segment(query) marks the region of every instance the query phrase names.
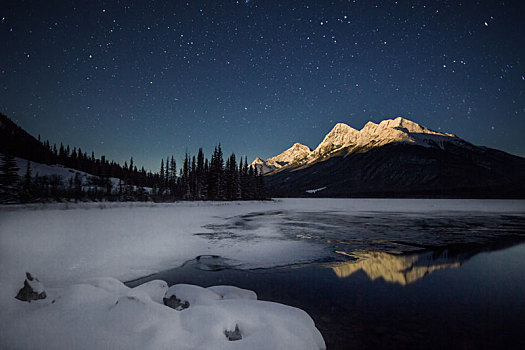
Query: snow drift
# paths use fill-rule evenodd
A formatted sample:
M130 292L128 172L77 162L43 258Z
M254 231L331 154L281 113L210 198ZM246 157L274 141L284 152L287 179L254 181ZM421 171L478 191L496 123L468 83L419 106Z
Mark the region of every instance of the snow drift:
M3 323L0 348L9 349L225 349L325 349L324 340L311 319L304 311L280 304L258 300L254 292L230 286L218 286L207 288L191 285L176 285L169 288L165 281L155 280L130 289L114 278L98 278L87 282L50 290L47 299L25 303L14 299L6 305L4 311L10 321ZM189 307L180 311L170 308L162 303L163 297L174 294L183 300L189 300ZM228 335L235 330L239 336L231 341Z

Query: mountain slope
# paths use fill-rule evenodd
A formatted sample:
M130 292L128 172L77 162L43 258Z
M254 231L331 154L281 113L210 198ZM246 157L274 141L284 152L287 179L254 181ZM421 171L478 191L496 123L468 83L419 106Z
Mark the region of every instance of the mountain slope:
M346 157L333 157L326 161L317 163L304 169L276 173L265 177L266 186L274 196L361 197L484 197L525 198L525 160L496 150L480 148L471 152L460 147L448 146L443 149L398 143L393 143L360 153L353 153ZM326 189L310 194L305 191L323 187Z
M37 162L48 164L55 162L56 158L49 150L44 147L42 143L28 133L4 115L0 113L0 153L10 154L14 156Z
M295 143L294 145L280 154L265 161L261 160L260 158L256 158L250 165L257 168L259 172L265 174L291 165L300 164L305 160L312 151L309 147L306 146L299 143Z
M326 160L334 156L344 156L356 152L362 152L391 143L405 143L427 147L435 147L442 148L443 143L452 142L467 145L468 143L452 134L436 132L402 117L384 120L378 124L369 121L361 130L357 130L343 123L339 123L325 136L323 140L314 150L307 153L308 147L301 145L301 156L283 163L275 164L275 159L286 155L300 143L296 144L282 154L264 161L258 158L252 164L265 174L281 171L307 167L315 163Z
M525 159L492 149L475 146L451 134L439 133L402 118L391 120L385 120L378 124L369 122L359 131L339 124L328 134L320 145L305 158L299 161L266 173L265 182L272 196L363 197L484 197L525 198Z

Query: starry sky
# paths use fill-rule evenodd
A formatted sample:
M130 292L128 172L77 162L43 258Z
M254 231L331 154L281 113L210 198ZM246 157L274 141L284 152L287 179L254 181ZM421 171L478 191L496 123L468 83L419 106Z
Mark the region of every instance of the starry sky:
M219 141L226 154L247 155L250 161L257 157L268 158L299 142L314 148L338 121L359 129L369 120L376 122L401 115L435 130L454 133L470 142L525 156L525 1L290 1L256 0L234 1L18 1L1 1L0 10L0 110L32 134L57 143L69 144L123 163L133 155L136 164L157 171L162 157L174 155L179 162L186 151L195 154L201 145L208 156Z

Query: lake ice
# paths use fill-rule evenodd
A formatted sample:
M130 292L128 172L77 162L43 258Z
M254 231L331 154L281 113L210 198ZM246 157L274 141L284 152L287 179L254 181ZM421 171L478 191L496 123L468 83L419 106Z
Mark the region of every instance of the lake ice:
M104 203L39 205L22 207L1 207L0 212L0 319L13 331L0 335L0 344L8 346L21 343L14 338L34 319L48 319L55 329L52 333L46 326L32 328L32 347L57 347L66 331L55 328L63 328L72 333L84 331L85 345L93 344L94 349L109 342L126 346L130 340L122 324L141 328L140 344L151 347L155 339L162 342L166 318L180 328L180 321L171 316L156 317L163 313L147 298L129 302L129 310L120 314L123 318L138 307L144 318L131 325L116 318L111 326L100 327L100 314L87 314L78 325L65 323L84 309L55 307L57 315L42 313L44 303L23 304L13 298L21 287L26 270L35 274L51 292L78 296L76 302L96 303L100 307L109 305L108 300L129 296L129 289L108 292L88 281L106 275L124 281L178 266L199 256L215 255L224 258L228 265L240 269L249 269L319 261L332 261L342 274L357 269L365 271L383 258L377 254L396 256L402 253L457 244L489 242L508 235L521 236L525 234L525 202L489 200L382 200L348 199L287 199L269 202L141 204ZM312 334L310 345L319 346L315 333L307 322L305 334ZM99 325L86 333L89 317ZM290 331L283 330L281 339L291 339ZM54 332L59 336L52 339L48 336ZM100 342L88 341L95 336ZM210 340L220 332L205 338Z

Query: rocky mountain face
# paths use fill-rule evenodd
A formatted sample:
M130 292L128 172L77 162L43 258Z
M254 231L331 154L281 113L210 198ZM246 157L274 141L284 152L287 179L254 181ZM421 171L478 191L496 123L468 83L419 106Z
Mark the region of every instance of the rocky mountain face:
M377 124L369 122L359 131L343 123L339 123L325 136L323 140L313 151L306 146L297 143L282 153L265 161L258 158L251 164L264 174L302 167L306 167L317 162L326 160L334 156L344 156L356 152L362 152L391 143L400 143L400 142L428 147L442 147L444 142L466 143L452 134L436 132L409 120L399 117L392 120L385 120Z
M433 131L412 121L400 117L393 119L385 120L377 124L369 121L360 131L342 123L337 124L312 152L307 146L297 144L281 154L266 161L258 159L251 164L264 173L266 185L274 196L371 197L525 197L525 159L496 150L472 145L452 134Z
M293 146L286 150L282 153L274 157L270 158L265 161L261 160L260 158L256 158L251 165L257 167L258 170L264 174L269 173L278 169L289 166L293 166L296 164L301 164L313 150L306 146L296 142Z

